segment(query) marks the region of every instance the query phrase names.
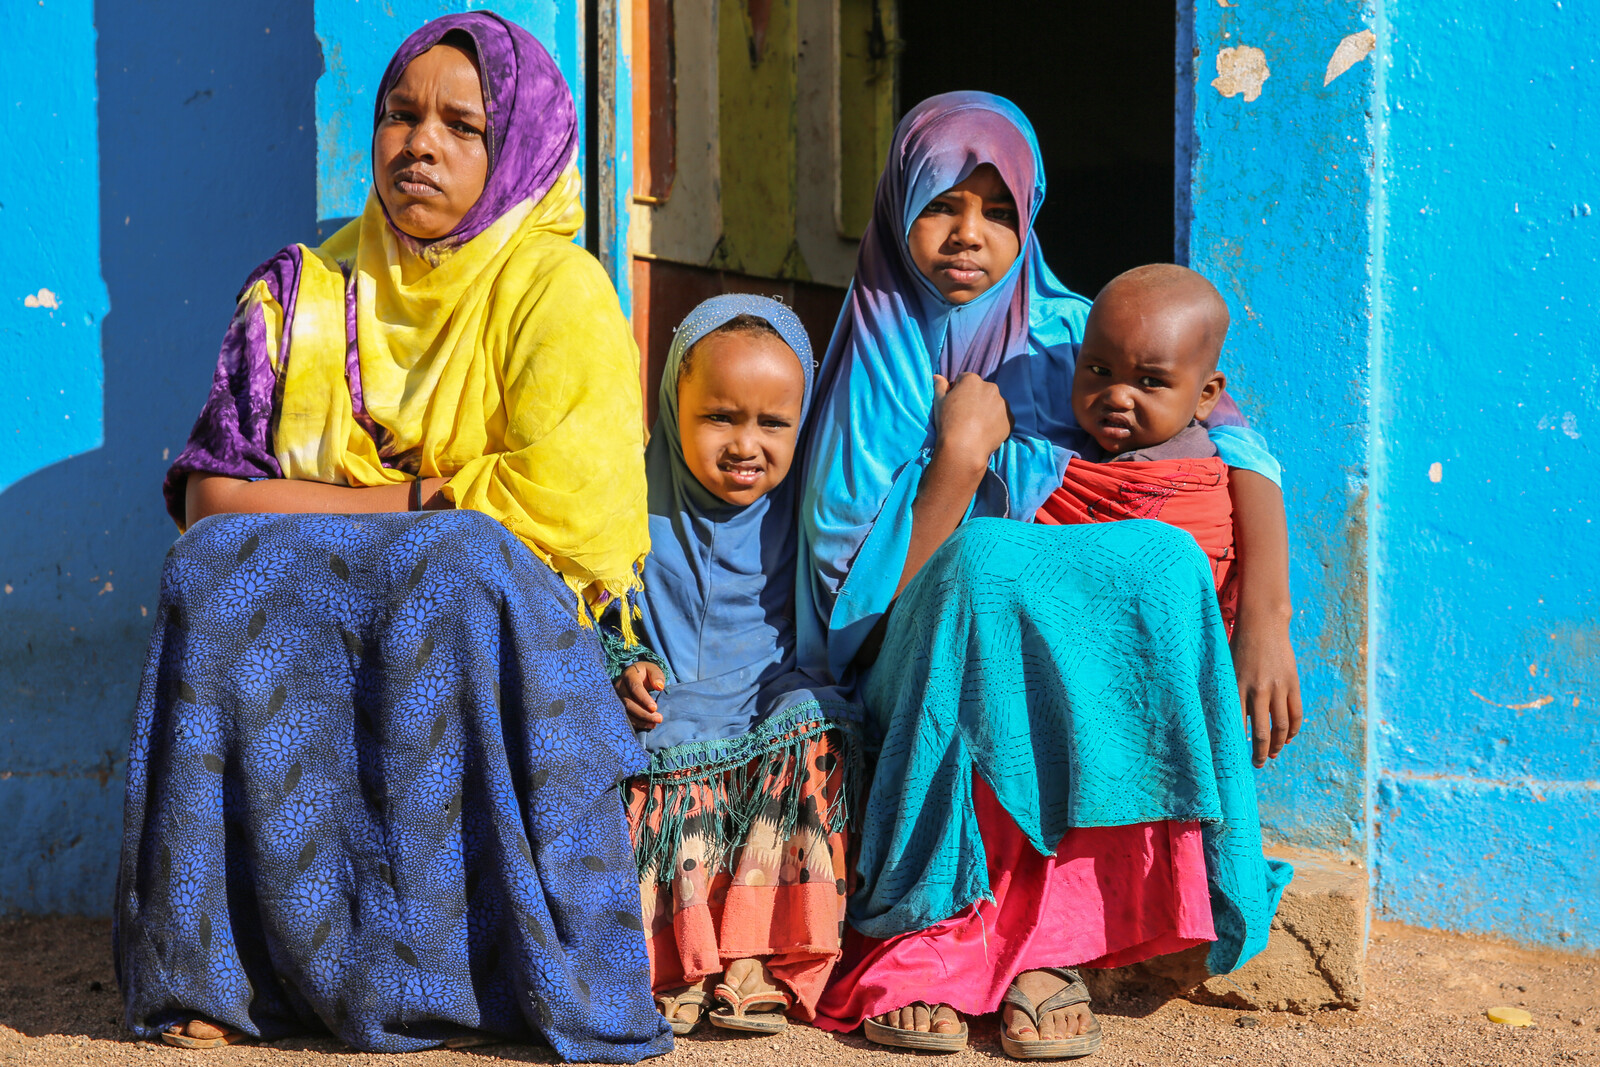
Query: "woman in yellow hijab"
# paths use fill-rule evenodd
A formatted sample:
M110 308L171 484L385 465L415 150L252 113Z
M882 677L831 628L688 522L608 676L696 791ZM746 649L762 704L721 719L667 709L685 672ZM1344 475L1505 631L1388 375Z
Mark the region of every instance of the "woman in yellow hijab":
M669 1027L653 1007L632 855L617 784L647 766L608 680L591 612L603 602L630 598L648 545L637 350L601 267L570 240L580 227L574 101L549 56L527 32L487 12L436 19L406 41L384 74L375 115L373 189L363 213L319 248L288 247L248 280L223 345L209 400L164 489L183 534L171 551L134 726L116 907L116 953L130 1029L192 1048L326 1029L365 1051L408 1051L482 1039L547 1039L564 1058L630 1063L671 1048Z

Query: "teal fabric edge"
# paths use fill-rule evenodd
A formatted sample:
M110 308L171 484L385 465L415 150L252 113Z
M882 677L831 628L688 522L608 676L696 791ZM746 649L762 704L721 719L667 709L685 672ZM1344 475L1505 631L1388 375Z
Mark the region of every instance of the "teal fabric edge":
M649 795L636 832L635 859L641 884L670 882L676 872L674 861L692 821L705 837L707 878L730 867L757 819L771 819L778 839L787 840L799 825L805 774L788 774L775 794L767 790L768 779L798 762L810 740L830 731L839 737L839 763L826 771L827 776L842 775L837 801L818 813L822 827L828 833L844 831L858 806L864 778L860 725L828 713L856 714L855 709L847 703L812 699L776 713L739 737L690 742L657 752L645 772L631 781L644 786ZM711 808L694 811L694 787L718 780L722 788L713 788ZM659 826L653 829L649 822L659 813Z
M614 682L632 665L640 661L652 663L662 670L669 685L677 680L665 659L646 646L629 643L609 627L596 624L605 656L607 676Z

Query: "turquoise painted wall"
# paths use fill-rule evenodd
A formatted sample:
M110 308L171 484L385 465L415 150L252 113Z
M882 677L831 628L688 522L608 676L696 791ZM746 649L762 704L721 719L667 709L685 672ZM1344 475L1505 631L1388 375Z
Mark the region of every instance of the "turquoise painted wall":
M92 0L69 0L47 6L17 3L0 7L0 36L12 44L11 58L0 66L0 132L12 152L11 176L0 193L0 243L8 252L0 261L0 377L7 385L0 393L0 491L21 477L67 457L99 446L102 440L100 330L109 303L100 274L96 120L95 43Z
M1290 843L1344 850L1369 862L1379 916L1567 948L1600 950L1600 770L1600 630L1597 626L1596 440L1600 440L1600 346L1595 339L1600 243L1600 162L1591 133L1600 123L1600 13L1591 5L1492 0L1472 6L1417 0L1309 6L1284 0L1182 5L1194 17L1191 262L1219 282L1236 316L1226 370L1286 461L1294 553L1293 580L1308 720L1300 740L1257 780L1268 833ZM1352 65L1325 84L1344 39Z
M1257 775L1263 821L1269 835L1300 845L1364 857L1367 849L1368 731L1367 638L1369 450L1373 427L1370 399L1374 364L1370 271L1374 136L1367 117L1375 105L1370 59L1324 87L1326 65L1339 40L1367 26L1361 3L1342 2L1310 6L1291 0L1261 0L1225 7L1206 1L1192 5L1194 103L1189 264L1213 280L1229 302L1233 323L1223 364L1230 389L1285 462L1285 502L1292 519L1295 620L1292 633L1299 659L1307 724L1299 739Z
M1591 3L1488 0L1464 6L1397 0L1384 6L1386 51L1376 72L1385 104L1380 284L1375 299L1384 365L1374 403L1383 460L1374 473L1375 656L1375 877L1382 911L1405 921L1509 935L1561 947L1600 949L1600 449L1600 151L1600 9Z
M3 399L6 435L50 441L56 452L0 491L0 854L0 912L106 914L120 839L123 772L130 716L157 599L161 561L175 534L158 492L169 458L180 450L205 397L236 292L251 269L289 241L314 239L316 175L313 87L321 64L308 3L281 0L240 5L178 0L131 4L113 0L86 3L0 5L0 28L22 42L1 71L7 138L23 177L0 192L0 227L23 248L0 266L0 366L14 383L19 355L45 383L50 402L13 415L11 389ZM22 307L21 295L45 286L62 295L53 327L42 326L50 312ZM68 413L95 431L67 444L57 435ZM24 209L35 230L11 222ZM18 350L14 336L43 346Z

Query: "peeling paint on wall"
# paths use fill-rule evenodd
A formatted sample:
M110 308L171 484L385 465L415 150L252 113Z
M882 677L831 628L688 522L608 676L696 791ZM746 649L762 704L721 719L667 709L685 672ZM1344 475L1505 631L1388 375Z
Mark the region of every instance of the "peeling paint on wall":
M7 384L0 396L0 493L22 477L103 443L101 321L109 307L100 272L100 250L94 9L92 0L52 0L51 4L0 3L0 35L11 47L10 59L0 67L0 100L4 107L12 176L0 197L0 246L7 250L0 267L0 375ZM71 314L63 313L62 292L72 293ZM42 178L14 180L25 174Z
M1263 49L1242 45L1221 51L1217 92L1195 91L1189 263L1218 286L1234 315L1223 363L1232 393L1285 465L1284 492L1292 543L1291 587L1296 614L1291 631L1300 665L1305 726L1295 742L1256 776L1265 833L1282 843L1367 857L1369 611L1368 401L1371 339L1369 268L1372 145L1365 117L1374 97L1370 79L1348 78L1332 93L1275 93L1270 107L1244 108L1228 97L1259 89L1268 67ZM1291 0L1255 0L1227 10L1194 0L1194 41L1336 40L1351 24L1349 11ZM1319 84L1326 58L1320 48L1274 47L1275 74L1284 88ZM1205 82L1206 66L1196 61L1194 79ZM1248 87L1238 75L1253 68Z
M1253 102L1259 97L1265 80L1271 76L1263 49L1245 45L1220 49L1216 59L1217 77L1210 83L1224 98L1242 94L1246 102Z
M1377 42L1375 33L1369 29L1351 34L1343 38L1335 49L1329 60L1322 85L1326 86L1343 74L1373 51Z

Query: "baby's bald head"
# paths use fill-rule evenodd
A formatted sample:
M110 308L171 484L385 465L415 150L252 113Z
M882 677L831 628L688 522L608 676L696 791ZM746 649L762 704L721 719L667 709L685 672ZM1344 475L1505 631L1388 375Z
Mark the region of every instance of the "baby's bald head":
M1109 454L1159 445L1183 430L1191 420L1208 418L1227 382L1216 369L1229 324L1228 308L1217 290L1198 273L1171 263L1135 268L1116 277L1101 290L1090 311L1073 379L1073 407L1080 426L1091 433Z
M1144 330L1162 333L1174 341L1182 356L1208 372L1215 371L1231 320L1225 300L1207 278L1188 268L1174 264L1152 264L1131 269L1112 279L1098 294L1091 311L1089 320L1132 317Z

